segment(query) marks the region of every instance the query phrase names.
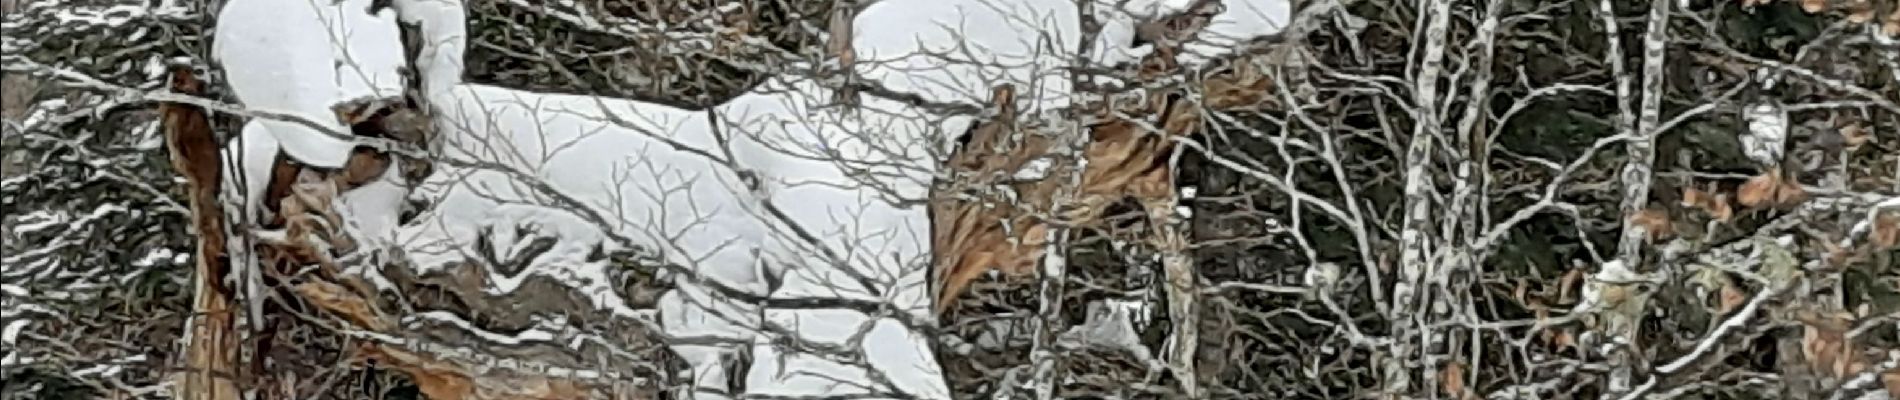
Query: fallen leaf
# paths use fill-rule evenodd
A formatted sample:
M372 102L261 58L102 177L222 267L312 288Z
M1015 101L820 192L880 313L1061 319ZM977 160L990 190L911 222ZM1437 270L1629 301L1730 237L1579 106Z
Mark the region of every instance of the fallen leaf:
M1845 334L1851 325L1851 315L1844 312L1824 313L1805 310L1796 313L1796 319L1803 323L1802 351L1812 371L1823 376L1840 378L1855 374L1857 365L1863 365L1858 360Z
M1788 182L1779 186L1775 192L1776 196L1776 204L1784 207L1797 205L1807 200L1808 196L1804 188L1797 182Z
M1891 37L1896 36L1900 36L1900 7L1896 7L1894 11L1890 13L1883 28L1883 33L1887 36Z
M1828 0L1801 0L1801 5L1804 11L1811 13L1819 13L1825 11L1827 7Z
M1885 213L1876 216L1870 234L1869 232L1870 240L1877 249L1883 250L1892 248L1900 244L1900 217L1892 214Z
M1460 361L1451 361L1446 364L1441 371L1440 379L1444 393L1453 398L1463 398L1465 394L1465 378L1464 367Z
M1843 140L1845 147L1850 151L1856 150L1871 140L1872 136L1867 129L1857 124L1850 124L1840 128L1839 132Z
M1777 182L1774 171L1770 171L1753 177L1737 189L1737 199L1742 206L1751 208L1764 205L1774 198Z
M1572 268L1559 281L1559 289L1558 301L1562 304L1570 304L1576 301L1574 288L1581 284L1584 277L1584 271L1580 268Z
M1713 196L1708 192L1699 189L1691 185L1685 185L1682 192L1680 205L1684 207L1702 208L1706 209L1707 205L1712 202Z
M1566 331L1556 331L1556 332L1552 341L1557 348L1574 348L1576 345L1576 341L1573 335Z
M1845 7L1847 14L1846 19L1854 24L1867 23L1873 19L1876 11L1874 6L1870 0L1855 0Z
M1654 208L1649 208L1640 211L1632 216L1630 223L1644 228L1647 233L1647 239L1653 242L1672 233L1670 220L1667 212L1663 210Z
M1701 210L1713 219L1725 223L1732 219L1733 211L1728 203L1729 199L1726 194L1717 194L1690 186L1683 189L1681 205Z
M1900 398L1900 368L1895 368L1887 371L1882 374L1882 380L1890 397L1896 398Z
M1720 290L1718 307L1719 311L1722 315L1726 315L1730 314L1746 303L1748 297L1739 286L1731 281L1726 283Z

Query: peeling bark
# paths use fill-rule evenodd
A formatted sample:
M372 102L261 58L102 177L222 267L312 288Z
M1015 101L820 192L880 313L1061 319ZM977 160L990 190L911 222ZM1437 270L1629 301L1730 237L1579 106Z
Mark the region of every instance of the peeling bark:
M855 36L853 32L856 13L855 4L851 1L840 1L831 8L828 29L826 49L833 65L835 75L843 77L847 82L835 91L834 105L846 107L857 107L860 103L860 98L856 90L849 81L854 77L856 55L853 43Z
M236 306L231 296L235 293L225 284L229 271L224 252L225 240L223 211L217 200L223 166L217 139L206 111L198 107L174 103L161 103L160 113L173 168L185 178L194 229L198 237L195 259L193 316L190 320L186 348L187 368L178 387L180 398L198 400L237 400L238 337L235 327ZM189 66L171 66L170 85L174 92L187 95L203 95L203 83L193 76Z

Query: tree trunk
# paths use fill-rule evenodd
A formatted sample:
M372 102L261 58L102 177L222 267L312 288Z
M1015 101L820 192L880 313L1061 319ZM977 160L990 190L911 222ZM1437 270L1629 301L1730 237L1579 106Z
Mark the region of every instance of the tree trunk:
M234 325L235 306L223 279L229 271L225 256L224 218L217 197L221 182L222 166L218 145L207 114L202 108L168 102L159 107L173 168L186 179L194 229L198 236L195 258L193 311L186 343L187 370L180 385L180 398L195 400L238 399L238 394L234 379L237 365L237 338ZM186 66L173 66L171 90L185 95L203 95L203 86Z

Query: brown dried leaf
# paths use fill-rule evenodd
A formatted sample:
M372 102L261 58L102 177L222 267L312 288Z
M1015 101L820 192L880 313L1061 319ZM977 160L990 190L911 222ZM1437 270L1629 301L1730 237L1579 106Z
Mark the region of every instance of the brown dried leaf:
M1884 213L1875 217L1869 237L1871 241L1877 249L1883 250L1892 248L1900 244L1900 217L1893 214Z
M1873 20L1876 11L1873 3L1869 0L1852 0L1843 8L1847 13L1846 20L1856 24L1866 23Z
M1682 195L1682 205L1702 210L1712 219L1725 223L1731 220L1733 216L1733 210L1729 203L1729 198L1727 194L1716 194L1712 192L1699 189L1691 186L1684 188Z
M1821 375L1838 378L1849 376L1855 372L1855 366L1860 364L1856 358L1857 354L1845 334L1851 325L1851 315L1844 312L1826 313L1804 310L1796 313L1796 319L1803 323L1802 351L1812 371Z
M1577 301L1575 288L1578 288L1582 283L1584 276L1584 271L1580 268L1572 268L1559 281L1559 289L1558 301L1563 304L1571 304Z
M1828 1L1826 0L1801 0L1800 3L1803 10L1809 13L1819 13L1826 10Z
M1457 361L1451 361L1444 366L1440 373L1441 388L1445 394L1453 398L1464 398L1466 393L1465 382L1465 368L1461 362Z
M296 285L294 291L313 304L333 314L343 318L358 327L380 332L388 330L394 326L387 316L379 311L359 293L355 293L343 286L320 280L313 280Z
M1707 192L1701 190L1693 185L1685 185L1682 191L1680 205L1684 207L1705 208L1708 203L1712 201L1713 196Z
M27 74L21 73L9 73L0 76L0 119L17 122L22 121L33 104L33 99L41 92L43 85Z
M1845 147L1850 151L1856 150L1872 139L1872 135L1863 127L1857 124L1852 124L1840 128L1839 132L1843 139ZM1871 19L1871 8L1866 15Z
M1766 173L1752 177L1737 190L1737 199L1742 206L1752 208L1765 205L1775 198L1775 192L1778 184L1775 172L1771 171Z
M1890 397L1900 398L1900 368L1895 368L1884 372L1881 377L1886 390Z
M1740 287L1731 281L1725 284L1720 290L1718 308L1720 314L1725 315L1730 314L1747 302L1748 296Z
M1570 333L1566 331L1556 331L1552 341L1558 348L1574 348L1576 345L1575 337Z
M1790 181L1784 184L1778 185L1776 192L1776 204L1785 207L1795 206L1807 200L1809 196L1803 187L1797 182Z
M1671 224L1668 213L1663 210L1655 208L1649 208L1641 211L1631 217L1630 223L1644 228L1648 234L1647 239L1653 242L1673 233Z
M1889 14L1883 27L1883 34L1892 37L1900 36L1900 7L1895 7L1895 10Z

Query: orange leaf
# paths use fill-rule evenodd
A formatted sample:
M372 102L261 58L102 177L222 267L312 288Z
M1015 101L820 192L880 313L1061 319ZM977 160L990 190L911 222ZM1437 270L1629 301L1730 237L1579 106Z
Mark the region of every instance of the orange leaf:
M1783 206L1791 206L1798 205L1806 200L1808 196L1803 187L1797 182L1790 181L1785 184L1779 185L1775 193L1776 197L1776 204Z
M1681 205L1687 207L1701 209L1714 220L1726 222L1732 218L1733 212L1728 203L1728 196L1724 194L1716 194L1693 187L1685 187L1683 191Z
M1630 223L1645 228L1649 241L1654 241L1672 233L1669 217L1666 211L1654 208L1651 208L1640 211L1631 217Z
M1568 332L1560 331L1555 334L1553 341L1558 348L1572 347L1576 347L1576 341L1573 335Z
M1712 199L1709 193L1696 188L1692 186L1685 186L1682 192L1680 205L1685 207L1704 208Z
M1809 13L1819 13L1826 10L1828 1L1826 0L1802 0L1801 3L1803 10Z
M1752 208L1766 204L1774 198L1774 193L1777 185L1776 174L1771 171L1751 178L1737 190L1737 199L1742 206Z
M1719 295L1719 310L1721 314L1726 315L1731 313L1746 302L1748 297L1734 282L1729 282L1721 288Z

